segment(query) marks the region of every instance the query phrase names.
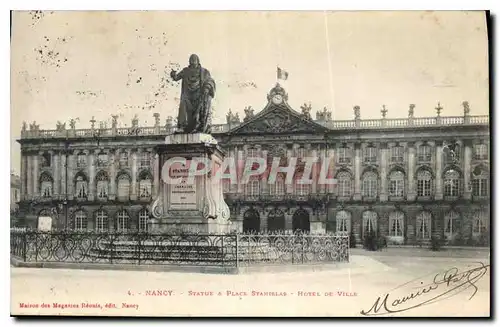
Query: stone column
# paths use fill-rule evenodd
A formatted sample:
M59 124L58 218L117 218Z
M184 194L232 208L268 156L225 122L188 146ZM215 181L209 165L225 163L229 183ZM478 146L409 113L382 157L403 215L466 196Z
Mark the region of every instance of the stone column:
M117 176L116 167L116 154L114 150L109 151L109 167L110 185L109 200L115 200L116 198L116 174Z
M314 194L319 193L318 190L318 183L317 183L319 175L318 176L319 171L318 166L320 163L319 159L318 161L314 162L313 163L311 176L313 181L311 185L311 193ZM318 156L318 152L315 148L311 151L311 155L307 155L308 157L317 158Z
M153 179L153 184L152 195L153 199L157 197L159 193L160 178L160 172L161 170L159 166L159 154L155 153L157 154L154 154Z
M238 170L237 173L241 175L238 176L237 193L239 194L243 194L244 192L244 188L242 182L243 175L243 171L244 167L240 167L240 165L244 164L244 150L237 146L236 147L237 156L236 169Z
M72 199L75 195L74 184L74 171L76 164L75 165L77 153L70 153L68 154L67 163L68 166L67 171L68 175L67 176L67 183L68 183L67 187L68 199Z
M472 191L472 190L469 184L471 183L470 176L471 178L471 165L472 149L472 145L470 140L465 140L464 143L463 169L464 175L464 194L463 192L464 199L471 199Z
M59 177L61 173L60 160L60 154L58 153L54 153L56 154L52 154L53 161L53 165L54 169L53 168L53 173L54 187L53 185L54 190L53 191L54 197L57 197L60 193L60 177Z
M317 179L318 181L322 170L328 168L325 166L326 160L326 149L322 146L321 146L318 153L318 162L317 164L319 169L316 171L318 172ZM326 192L326 188L324 183L318 183L317 181L317 188L321 194L325 194Z
M385 203L388 199L388 185L387 187L388 182L387 178L388 160L388 151L389 151L387 143L381 143L380 146L381 159L380 160L380 201Z
M21 153L21 166L20 168L21 172L20 176L21 184L21 188L20 193L21 191L20 198L21 200L25 200L27 195L27 161L28 163L27 156L23 153Z
M39 173L38 161L40 153L36 153L33 157L32 175L33 181L33 196L37 197L38 195L39 197L39 190L40 188L39 181L38 177Z
M291 184L289 184L286 182L288 179L288 172L287 175L285 177L285 194L294 194L295 186L295 182L293 178ZM287 165L288 167L290 164L290 158L294 157L295 156L293 147L289 148L287 145L287 151L286 149L287 154L286 155L288 160Z
M130 198L133 202L133 200L137 200L137 174L138 170L137 166L137 156L139 152L139 149L135 149L137 150L132 152L132 160L131 179L132 177L131 186Z
M63 198L67 198L67 190L66 185L67 175L67 166L66 168L67 162L66 158L67 154L63 152L60 156L60 161L61 163L60 168L61 172L60 187L60 194L63 195Z
M408 158L407 185L408 183L407 192L407 200L410 201L414 201L416 198L415 180L414 176L415 172L415 154L416 150L414 142L410 142L407 144L408 148Z
M89 173L88 198L91 201L93 201L96 194L96 190L95 169L95 155L94 151L90 151L88 157L88 169ZM96 153L99 150L95 150Z
M334 146L330 148L329 148L326 154L326 156L325 163L328 158L329 160L327 168L327 172L331 171L333 175L334 171L335 163L335 150ZM329 184L324 187L328 190L328 194L333 194L335 189L335 185L331 184ZM326 176L329 179L334 177L332 176L328 176L328 173ZM332 167L331 169L329 168Z
M237 146L235 146L229 150L229 158L227 158L228 162L229 163L228 167L230 167L229 165L234 164L234 166L236 170L236 184L232 184L230 179L230 193L237 193L238 191L238 184L237 184L240 177L238 175L238 170L237 172L238 166L237 167L238 161L238 155ZM229 160L231 161L233 162L229 162Z
M354 195L353 199L357 201L361 200L361 144L357 142L354 146L355 150L354 167L354 174L355 184Z
M269 193L269 191L268 174L264 175L263 174L261 181L261 188L262 192L260 193ZM262 156L261 157L265 159L267 159L268 151L269 150L263 150L261 149ZM266 161L266 166L267 164L267 160ZM267 171L267 168L266 169Z
M443 150L442 141L436 141L436 166L435 195L435 200L442 200L443 198L443 194L442 183L443 181L442 176L442 172L443 166L442 168Z
M33 167L33 156L27 153L26 158L26 173L25 171L26 177L26 199L30 199L32 197L33 193L33 181L32 183L33 177L32 173Z

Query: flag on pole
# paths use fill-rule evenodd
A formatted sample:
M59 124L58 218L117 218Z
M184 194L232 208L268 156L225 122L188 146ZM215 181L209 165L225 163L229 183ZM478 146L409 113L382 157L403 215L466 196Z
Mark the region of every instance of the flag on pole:
M279 67L277 69L277 79L286 80L287 80L288 76L288 72L284 70Z

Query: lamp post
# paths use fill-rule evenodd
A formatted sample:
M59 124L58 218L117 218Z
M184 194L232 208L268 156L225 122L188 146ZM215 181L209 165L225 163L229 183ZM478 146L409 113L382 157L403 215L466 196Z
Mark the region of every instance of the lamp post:
M69 184L68 175L68 167L69 147L69 141L67 137L64 145L65 149L65 153L64 151L65 157L65 195L63 203L65 212L65 230L69 229L68 226L68 182Z

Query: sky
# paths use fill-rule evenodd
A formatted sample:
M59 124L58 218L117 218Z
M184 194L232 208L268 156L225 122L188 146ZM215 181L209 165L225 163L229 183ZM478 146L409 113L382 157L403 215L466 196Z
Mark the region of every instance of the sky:
M190 54L198 53L202 65L209 70L217 85L214 107L214 123L224 123L229 108L243 119L245 106L252 106L257 113L267 104L266 95L275 84L277 65L289 73L288 80L281 83L288 93L290 106L298 111L304 102L311 103L313 116L325 106L332 111L334 120L354 119L353 106L360 105L362 119L381 118L382 104L388 109L387 118L407 117L409 104L415 104L415 117L435 116L437 102L443 107L442 116L463 116L462 101L469 101L472 115L488 115L488 44L484 12L423 12L310 12L304 11L244 12L88 11L47 11L43 12L17 12L13 14L11 44L11 169L19 173L20 148L15 140L19 138L22 122L36 122L43 129L55 129L57 121L65 122L78 118L76 128L90 128L90 119L106 121L110 127L111 115L119 115L119 127L130 126L132 118L137 115L141 126L153 126L153 113L158 112L163 125L167 116L177 116L180 85L167 78L170 70L186 67Z

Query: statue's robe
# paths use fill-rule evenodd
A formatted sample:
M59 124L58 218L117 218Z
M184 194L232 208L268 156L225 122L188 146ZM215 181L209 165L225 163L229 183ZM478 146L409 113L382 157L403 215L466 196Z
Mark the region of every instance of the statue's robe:
M174 80L182 79L181 95L178 118L178 128L185 133L210 133L211 117L211 101L215 94L215 82L211 77L209 71L200 66L198 67L186 67L175 76ZM208 94L204 94L203 89L208 89Z

